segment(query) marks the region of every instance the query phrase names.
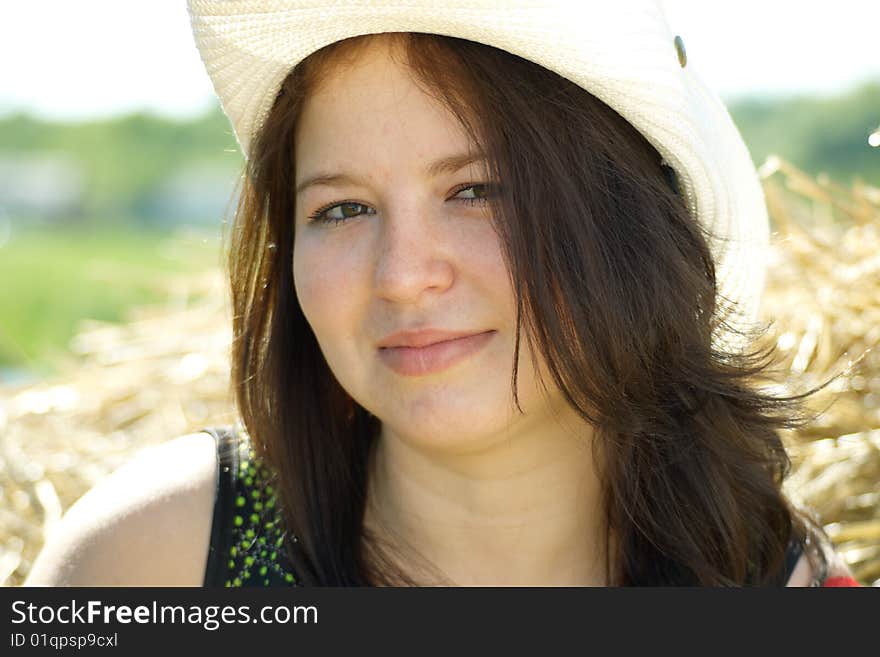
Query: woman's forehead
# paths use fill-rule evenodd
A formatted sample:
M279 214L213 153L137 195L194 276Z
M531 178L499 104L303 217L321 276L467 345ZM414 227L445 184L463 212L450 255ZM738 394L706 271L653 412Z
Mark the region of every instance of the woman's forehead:
M391 149L409 146L412 150L433 152L451 143L461 148L469 142L463 127L455 116L444 104L425 92L405 65L389 57L386 48L371 47L360 52L356 61L345 67L338 66L322 78L321 84L306 96L296 133L297 155L308 158L310 152L343 149L352 152L386 146Z
M328 82L338 79L354 69L365 67L372 68L406 65L406 33L380 33L364 35L333 43L305 59L303 64L310 82L308 95L319 93Z

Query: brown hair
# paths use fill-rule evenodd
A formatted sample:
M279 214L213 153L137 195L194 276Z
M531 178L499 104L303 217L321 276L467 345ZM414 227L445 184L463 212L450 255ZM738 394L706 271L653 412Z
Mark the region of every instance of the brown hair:
M626 120L579 86L538 65L490 46L450 37L415 33L396 33L415 81L453 112L474 142L488 155L492 177L503 185L493 213L517 301L516 355L511 380L515 403L520 326L571 406L596 430L593 448L600 463L605 521L615 543L606 563L610 584L740 585L773 583L781 570L787 544L821 530L786 500L780 487L791 466L777 430L796 428L811 419L800 404L805 396L775 397L757 384L775 356L773 347L743 354L718 349L712 336L735 329L725 321L734 304L719 297L708 235L688 211L655 150ZM253 146L243 179L229 257L233 312L233 383L241 417L256 452L274 471L289 539L286 545L304 583L321 585L359 585L414 582L363 527L369 456L381 423L340 388L299 305L293 285L294 133L303 102L328 66L354 57L370 35L335 43L311 55L290 72ZM761 335L757 328L741 334L753 340Z

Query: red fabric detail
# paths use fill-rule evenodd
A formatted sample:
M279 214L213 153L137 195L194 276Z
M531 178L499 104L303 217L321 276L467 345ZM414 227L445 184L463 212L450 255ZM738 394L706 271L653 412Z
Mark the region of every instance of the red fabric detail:
M833 577L829 577L822 582L822 587L861 587L862 585L853 578L848 576L837 576Z

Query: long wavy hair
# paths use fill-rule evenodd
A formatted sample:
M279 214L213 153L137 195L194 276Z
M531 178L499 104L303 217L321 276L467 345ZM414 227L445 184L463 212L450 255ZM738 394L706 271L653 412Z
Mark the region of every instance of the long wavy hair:
M594 428L593 450L600 465L608 583L616 585L777 585L788 544L822 532L815 522L786 498L781 485L791 466L778 431L797 428L816 417L803 410L806 394L780 398L760 384L774 362L775 346L745 352L719 349L713 337L720 331L738 331L726 321L735 305L719 296L709 236L689 212L658 152L627 121L584 89L545 68L497 48L457 38L418 33L392 35L418 85L450 109L472 140L488 155L490 171L503 187L492 212L517 299L516 354L510 380L518 409L516 365L522 331L573 409ZM232 384L242 422L256 453L273 471L287 533L285 546L304 584L345 586L416 583L364 525L369 455L381 428L380 421L351 398L329 368L295 295L292 266L295 195L294 134L303 103L329 67L350 63L373 34L328 45L296 66L285 80L246 163L228 252L233 311ZM752 346L766 329L753 326L744 335ZM821 551L810 554L816 568Z

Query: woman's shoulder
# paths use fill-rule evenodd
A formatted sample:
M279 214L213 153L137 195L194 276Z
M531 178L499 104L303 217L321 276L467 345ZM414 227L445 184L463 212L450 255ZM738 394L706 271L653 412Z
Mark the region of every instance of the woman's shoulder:
M203 580L212 526L212 518L218 479L217 445L210 434L198 431L142 450L96 485L74 503L48 538L24 584L30 586L200 586Z

